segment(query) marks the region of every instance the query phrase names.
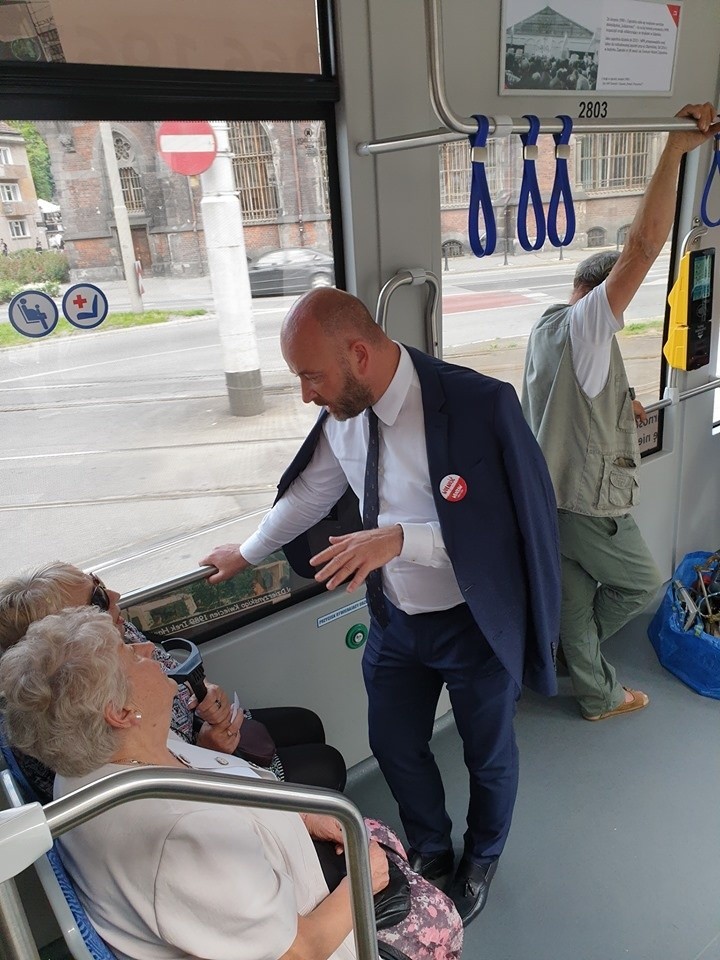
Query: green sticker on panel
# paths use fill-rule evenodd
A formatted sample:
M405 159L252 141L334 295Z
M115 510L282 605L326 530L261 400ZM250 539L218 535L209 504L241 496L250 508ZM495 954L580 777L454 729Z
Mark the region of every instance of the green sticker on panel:
M364 645L368 635L368 629L364 624L358 623L351 627L346 634L345 638L345 642L348 648L353 649L357 649Z

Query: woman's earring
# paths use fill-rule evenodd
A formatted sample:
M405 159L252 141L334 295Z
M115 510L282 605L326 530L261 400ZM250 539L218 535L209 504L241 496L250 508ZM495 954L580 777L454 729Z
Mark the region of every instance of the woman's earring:
M140 712L136 712L135 714L135 718L139 721L142 719L142 715Z

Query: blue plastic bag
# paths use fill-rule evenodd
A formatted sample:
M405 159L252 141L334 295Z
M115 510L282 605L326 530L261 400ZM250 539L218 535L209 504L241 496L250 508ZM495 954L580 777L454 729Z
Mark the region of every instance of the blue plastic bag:
M661 664L692 689L705 696L720 700L720 639L703 631L698 617L686 632L683 627L687 615L675 596L675 590L671 580L663 599L648 628L648 635ZM708 551L686 554L672 578L679 581L687 588L693 587L698 577L696 567L713 555Z

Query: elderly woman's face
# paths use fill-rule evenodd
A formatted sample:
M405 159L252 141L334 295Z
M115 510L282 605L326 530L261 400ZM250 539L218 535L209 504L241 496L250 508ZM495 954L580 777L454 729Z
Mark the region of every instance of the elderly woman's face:
M120 648L120 656L130 687L133 704L144 714L168 711L177 692L177 684L165 674L160 662L153 658L154 644L150 642L126 644L121 641Z
M120 594L107 588L96 575L84 575L85 582L73 590L71 594L73 606L81 606L96 605L99 609L108 611L122 638L124 638L124 630L122 613L118 605Z

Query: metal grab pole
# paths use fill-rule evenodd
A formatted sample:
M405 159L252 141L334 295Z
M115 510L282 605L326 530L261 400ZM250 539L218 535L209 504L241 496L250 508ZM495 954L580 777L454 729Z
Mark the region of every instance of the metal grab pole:
M38 950L31 932L26 914L14 880L10 879L0 884L0 959L5 960L39 960Z
M468 125L463 124L462 133L442 128L357 143L356 152L362 156L367 156L412 149L425 146L435 146L454 141L466 140L469 134L465 132ZM574 120L574 134L614 132L668 132L680 130L696 130L698 126L692 121L675 118L630 118L621 120ZM525 119L509 117L497 118L489 117L489 139L529 132L529 124ZM541 134L562 133L562 124L555 118L540 118ZM473 120L471 134L477 131L477 122Z
M341 823L344 835L357 960L378 960L367 838L364 821L357 807L341 794L323 789L269 781L230 777L217 773L165 768L143 768L123 771L113 774L46 805L43 809L53 839L100 814L130 800L154 798L171 798L301 812L317 812L332 815Z
M438 306L440 298L440 284L438 279L432 272L417 268L398 271L381 289L378 299L375 318L376 322L383 332L387 332L387 314L390 297L400 286L428 284L431 289L426 308L426 351L434 357L439 357L439 343Z

